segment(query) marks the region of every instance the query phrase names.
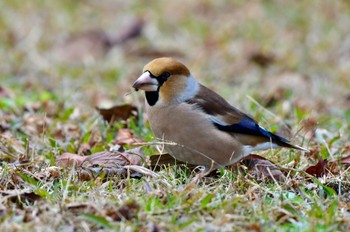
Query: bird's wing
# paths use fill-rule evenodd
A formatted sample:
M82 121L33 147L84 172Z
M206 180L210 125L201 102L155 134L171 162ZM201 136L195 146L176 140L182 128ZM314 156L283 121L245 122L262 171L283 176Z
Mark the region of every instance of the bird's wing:
M254 119L229 104L227 101L217 94L204 86L202 86L196 96L187 101L187 103L196 105L207 114L209 119L217 129L223 131L232 135L244 145L252 147L256 147L256 150L262 149L266 149L270 147L288 147L307 151L307 149L291 144L288 140L272 133L260 126L258 124Z

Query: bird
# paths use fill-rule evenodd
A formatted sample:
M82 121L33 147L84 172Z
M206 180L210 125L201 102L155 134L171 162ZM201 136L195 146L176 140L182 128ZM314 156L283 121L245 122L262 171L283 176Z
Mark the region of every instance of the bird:
M221 168L234 164L255 151L286 147L307 152L308 149L293 144L288 140L265 129L256 122L252 117L231 105L221 96L198 82L187 67L175 58L169 57L161 57L153 60L144 66L142 73L132 86L136 91L141 90L145 91L146 112L150 126L156 138L160 139L168 153L176 159L190 164L204 167L206 171Z

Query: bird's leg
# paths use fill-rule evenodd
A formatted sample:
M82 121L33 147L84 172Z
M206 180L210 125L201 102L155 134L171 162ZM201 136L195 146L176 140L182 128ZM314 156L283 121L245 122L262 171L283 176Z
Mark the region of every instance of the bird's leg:
M200 172L193 178L191 182L195 183L196 182L206 176L210 174L214 169L214 160L212 160L211 166L200 166Z

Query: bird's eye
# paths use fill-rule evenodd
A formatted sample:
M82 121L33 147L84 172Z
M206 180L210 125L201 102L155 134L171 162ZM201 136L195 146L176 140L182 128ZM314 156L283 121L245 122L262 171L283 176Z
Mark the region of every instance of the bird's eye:
M165 79L169 78L171 74L169 72L165 72L160 76L164 79Z

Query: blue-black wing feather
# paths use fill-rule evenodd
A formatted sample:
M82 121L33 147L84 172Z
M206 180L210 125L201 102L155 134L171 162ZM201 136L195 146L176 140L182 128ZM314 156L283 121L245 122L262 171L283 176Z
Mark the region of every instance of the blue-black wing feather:
M256 136L265 137L271 139L272 141L276 141L286 143L290 142L288 140L282 137L276 135L268 131L260 126L252 119L248 117L244 117L240 122L235 124L229 125L222 125L218 123L214 122L213 123L216 128L222 131L233 133L244 134Z

